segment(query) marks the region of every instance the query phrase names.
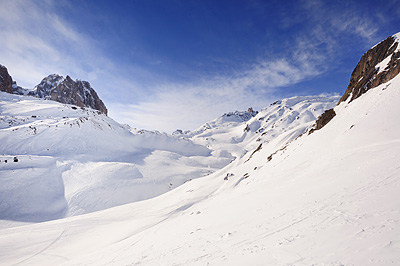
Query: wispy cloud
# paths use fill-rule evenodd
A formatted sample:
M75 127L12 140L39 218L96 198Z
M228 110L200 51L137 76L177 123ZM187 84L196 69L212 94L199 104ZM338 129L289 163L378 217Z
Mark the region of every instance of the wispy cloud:
M184 84L165 84L157 88L151 98L137 104L123 105L116 103L110 105L110 116L116 115L119 121L139 128L154 129L161 129L170 133L179 128L192 130L198 127L203 123L226 112L237 110L245 110L249 107L262 108L277 98L276 93L278 88L291 85L320 74L323 67L319 66L322 61L319 54L311 53L306 49L302 49L304 44L300 42L286 58L268 59L259 60L245 69L238 70L231 75L211 77Z
M378 30L378 26L373 16L369 16L361 11L358 3L349 2L345 4L336 2L328 2L320 0L308 0L302 1L302 6L306 12L309 22L324 28L327 34L334 36L338 36L343 33L348 34L352 34L356 37L360 37L368 41L372 40Z
M239 109L244 110L251 106L258 108L265 107L271 101L282 95L282 91L285 87L294 85L322 74L330 70L330 64L339 56L341 47L339 40L341 35L353 35L370 43L378 29L368 18L358 16L354 9L330 8L322 1L315 0L301 2L302 11L299 16L289 17L283 17L284 27L290 27L305 21L309 24L309 28L293 36L291 42L284 44L284 50L273 56L259 58L249 65L238 67L231 75L215 76L185 84L169 84L155 88L154 94L151 98L136 104L124 105L112 104L111 113L118 113L120 120L137 127L150 129L159 128L170 132L178 128L187 129L194 129L201 124L226 112Z
M63 45L76 46L76 43L85 43L84 39L79 37L73 30L68 30L68 25L57 16L48 12L53 6L52 1L44 1L35 3L31 1L20 1L9 1L1 4L8 7L0 9L0 36L2 36L2 41L0 44L0 53L1 63L6 65L16 80L26 86L33 87L33 80L38 83L44 76L57 71L63 70L63 66L65 55L61 46Z
M0 9L0 34L1 38L0 47L0 63L5 65L15 80L24 87L32 88L46 76L53 73L64 75L69 75L74 78L89 80L104 98L111 97L116 92L108 90L112 88L135 87L135 83L126 72L134 72L139 70L121 65L119 69L116 63L97 47L101 40L96 40L78 30L68 21L57 13L57 6L64 2L50 0L42 1L34 1L22 0L8 1L0 0L3 7L8 7ZM65 4L64 9L68 10L69 6Z

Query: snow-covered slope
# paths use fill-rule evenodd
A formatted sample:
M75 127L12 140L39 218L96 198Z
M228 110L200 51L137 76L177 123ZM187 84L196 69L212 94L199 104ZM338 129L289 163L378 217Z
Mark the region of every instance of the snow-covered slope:
M237 159L226 167L204 178L193 180L159 197L94 213L38 224L0 230L0 262L6 265L242 265L400 265L400 202L398 198L400 187L400 124L397 119L400 112L400 75L389 82L372 89L350 103L343 102L335 108L336 116L323 128L310 135L305 134L271 155L267 148L262 148L251 157L245 156Z
M1 180L0 191L0 219L30 222L42 221L95 211L135 201L142 200L159 195L193 178L201 177L221 168L230 162L230 159L212 156L210 150L189 140L179 139L162 133L137 131L127 126L123 126L96 110L58 103L26 96L19 96L0 92L0 176ZM19 161L14 163L14 156Z
M194 142L205 146L211 149L215 155L233 158L247 156L262 144L263 147L268 147L269 150L274 151L289 143L307 130L324 111L335 106L340 97L338 96L299 96L277 101L258 112L250 111L229 113L205 124L195 131L175 135L190 139Z
M173 136L158 132L153 132L133 129L119 124L99 111L30 97L0 93L0 139L1 143L0 170L2 174L2 186L0 186L0 219L27 222L39 222L96 211L157 196L194 178L202 177L222 168L237 158L245 156L249 157L254 150L262 147L273 152L303 133L323 111L335 105L339 97L296 97L279 101L258 113L253 111L229 113L208 123L194 132L188 132L184 135ZM2 222L2 227L10 226L10 222ZM58 82L63 79L55 77L52 84ZM14 156L19 162L13 162Z

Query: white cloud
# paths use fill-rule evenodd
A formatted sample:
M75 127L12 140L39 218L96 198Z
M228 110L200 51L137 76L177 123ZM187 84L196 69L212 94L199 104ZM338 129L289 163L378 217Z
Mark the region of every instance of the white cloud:
M326 30L325 34L336 36L342 33L354 34L356 36L363 38L368 41L372 40L378 30L378 27L373 18L359 12L359 4L354 2L350 2L345 5L339 3L319 0L313 0L311 1L303 1L303 7L307 12L311 23L315 23L317 28L319 24Z
M202 124L227 112L238 110L245 110L250 107L259 109L265 107L272 101L276 99L277 88L294 84L319 74L318 65L319 55L310 54L305 50L301 50L297 48L291 57L272 60L262 60L245 70L239 71L231 76L218 76L188 84L169 84L158 87L151 98L136 104L124 105L116 103L108 105L110 116L115 116L119 122L126 123L138 128L163 130L170 133L176 129L193 130Z
M31 88L41 80L45 76L54 72L67 69L71 61L65 60L66 55L63 51L63 44L72 46L78 43L85 43L84 39L79 37L67 24L51 12L52 2L48 1L39 2L25 1L18 0L16 1L7 1L7 4L2 2L2 6L7 6L7 8L2 8L0 12L0 34L2 41L0 44L0 53L1 63L8 67L10 72L14 79L24 86Z
M41 1L17 0L13 1L2 1L1 5L8 7L0 9L0 34L1 38L0 47L0 63L7 67L14 80L24 87L31 88L40 82L42 78L53 73L64 75L70 75L74 78L85 79L102 76L111 80L110 76L115 76L115 80L123 80L119 77L114 64L96 47L96 41L81 33L57 13L55 9L57 3L51 0Z
M10 1L0 0L0 5L7 8L0 8L0 64L5 65L13 78L21 86L31 89L40 82L42 78L50 74L70 75L71 77L89 81L107 105L108 99L115 99L116 91L123 89L132 91L139 87L132 77L136 74L144 75L143 70L114 62L107 54L98 47L98 43L104 40L96 40L89 36L82 33L57 12L59 5L63 3L63 9L71 13L73 7L64 2L51 0L41 1L18 0Z

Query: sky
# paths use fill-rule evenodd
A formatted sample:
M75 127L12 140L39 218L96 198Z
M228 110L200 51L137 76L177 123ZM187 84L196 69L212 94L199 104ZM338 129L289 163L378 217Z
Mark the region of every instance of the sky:
M109 116L117 121L139 129L157 130L170 133L177 129L194 130L206 122L228 112L253 108L257 110L266 107L275 100L300 95L343 94L349 82L351 73L362 55L375 44L400 31L400 1L393 0L379 1L330 1L312 0L308 1L214 0L195 1L189 0L52 0L0 0L0 64L6 66L13 79L22 87L31 89L45 77L54 73L78 79L89 81L109 110Z

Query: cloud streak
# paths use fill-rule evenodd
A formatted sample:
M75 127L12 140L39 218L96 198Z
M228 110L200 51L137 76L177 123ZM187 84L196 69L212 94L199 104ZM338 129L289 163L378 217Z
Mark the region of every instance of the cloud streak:
M114 88L132 88L138 85L126 73L135 73L143 70L138 69L113 62L99 47L100 40L96 40L80 32L69 22L57 13L57 7L65 2L49 0L45 1L34 1L16 0L1 4L8 7L0 9L0 35L2 40L0 44L0 63L5 65L15 80L24 87L31 89L41 81L47 75L55 73L63 75L69 75L73 78L88 80L104 98L112 98L115 94ZM69 5L61 6L68 11Z
M151 98L136 104L121 105L116 103L110 106L110 115L118 114L120 122L127 123L136 127L148 129L161 129L170 133L177 129L192 130L198 127L203 123L226 112L237 110L244 110L250 107L260 108L264 107L277 98L277 88L292 85L320 74L322 67L318 64L323 61L319 54L310 53L300 45L293 52L291 57L271 60L261 60L245 69L240 70L230 75L212 77L185 84L165 84L157 88Z

